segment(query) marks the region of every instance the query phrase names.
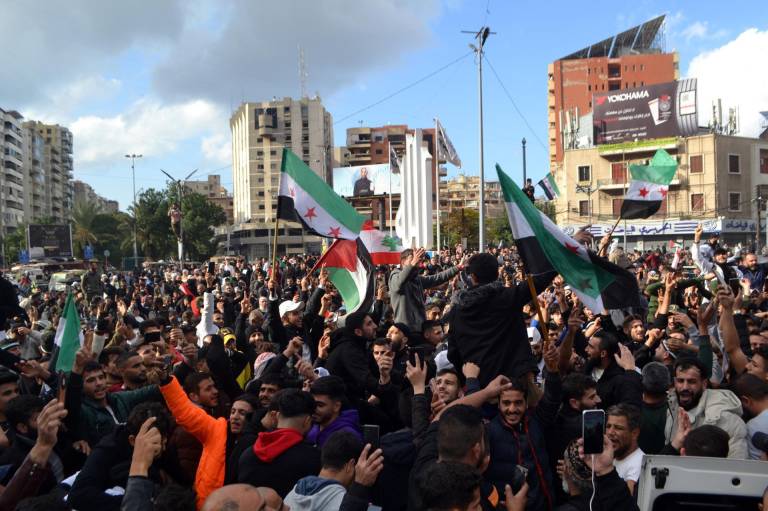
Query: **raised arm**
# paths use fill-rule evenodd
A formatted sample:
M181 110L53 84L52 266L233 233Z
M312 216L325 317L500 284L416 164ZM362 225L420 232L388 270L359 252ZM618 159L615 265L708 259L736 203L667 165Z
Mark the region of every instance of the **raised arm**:
M175 377L172 377L169 383L160 387L162 393L167 405L174 417L177 423L183 427L203 444L212 433L217 420L210 416L203 410L192 403Z
M734 297L729 286L723 286L718 290L717 299L721 306L719 324L725 349L730 361L736 372L740 374L745 371L748 361L746 356L740 347L740 339L734 322L733 311L741 296Z

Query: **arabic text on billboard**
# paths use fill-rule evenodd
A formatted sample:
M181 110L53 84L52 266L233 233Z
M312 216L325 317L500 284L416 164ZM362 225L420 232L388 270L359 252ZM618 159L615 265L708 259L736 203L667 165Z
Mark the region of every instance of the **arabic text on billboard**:
M70 228L68 224L49 225L29 224L28 231L29 254L31 258L54 257L72 257L72 246L70 234Z
M390 184L392 193L400 193L400 174L390 173L390 164L375 164L361 166L333 168L333 188L336 193L344 197L390 194Z
M603 94L596 94L593 99L593 115L594 139L596 144L609 144L640 140L693 135L697 132L698 126L696 102L696 79L687 79L681 81L671 82L636 88L613 91Z

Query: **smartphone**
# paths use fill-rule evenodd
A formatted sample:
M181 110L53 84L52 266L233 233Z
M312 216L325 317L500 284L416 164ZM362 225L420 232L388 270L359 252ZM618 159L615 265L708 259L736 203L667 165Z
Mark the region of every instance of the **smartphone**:
M425 362L425 352L423 347L420 346L416 347L408 347L408 356L410 364L414 366L416 365L416 355L417 353L422 366Z
M603 440L605 432L605 412L602 410L584 410L582 417L582 434L584 450L584 454L598 454L603 452Z
M380 447L380 429L378 425L366 424L362 426L363 438L364 444L371 444L371 453Z
M58 389L57 398L59 403L65 403L66 387L66 379L65 372L61 371L58 378Z
M210 274L214 274L215 270L215 263L211 261L212 262L208 262L207 268L207 272Z
M741 288L741 283L739 278L729 278L728 282L734 295L738 294L738 293Z

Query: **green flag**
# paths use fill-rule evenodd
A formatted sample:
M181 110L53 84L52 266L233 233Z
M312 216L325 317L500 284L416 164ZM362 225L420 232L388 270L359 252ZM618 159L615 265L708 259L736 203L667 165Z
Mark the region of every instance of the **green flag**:
M55 345L58 349L55 370L60 371L70 372L74 363L76 353L81 347L83 340L83 336L80 325L80 319L72 294L69 293L58 325L55 337Z

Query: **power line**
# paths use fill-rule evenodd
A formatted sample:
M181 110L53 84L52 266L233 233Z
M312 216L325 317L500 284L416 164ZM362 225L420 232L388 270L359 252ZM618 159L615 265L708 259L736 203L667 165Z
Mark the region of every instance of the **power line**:
M403 87L375 102L365 107L351 113L335 121L333 125L338 124L359 114L383 103L405 91L410 89L430 78L438 74L444 70L461 61L474 53L474 51L471 51L450 62L409 84Z
M494 67L485 54L483 56L502 88L507 97L510 101L513 107L530 131L531 133L545 151L549 150L548 146L544 144L536 132L532 127L525 116L519 108Z

